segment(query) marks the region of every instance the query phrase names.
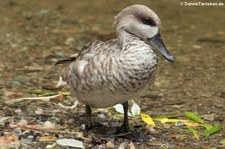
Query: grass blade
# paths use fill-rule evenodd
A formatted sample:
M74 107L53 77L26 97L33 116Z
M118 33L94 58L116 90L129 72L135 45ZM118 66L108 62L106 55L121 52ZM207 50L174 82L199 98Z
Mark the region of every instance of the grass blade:
M207 129L203 132L203 136L205 136L205 137L215 133L221 130L222 126L219 124L215 124L214 126L207 130Z
M185 116L189 118L194 121L201 123L203 123L203 121L199 116L192 112L185 112Z
M193 132L191 133L193 134L195 138L199 139L199 136L198 131L192 128L187 128L191 131L189 132Z

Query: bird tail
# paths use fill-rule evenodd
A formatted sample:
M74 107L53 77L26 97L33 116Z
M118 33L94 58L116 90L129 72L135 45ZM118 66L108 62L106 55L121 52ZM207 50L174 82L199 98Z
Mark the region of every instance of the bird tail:
M58 60L56 63L55 61L55 65L62 64L67 64L72 62L76 60L78 55L79 54L73 54L75 55L71 55L70 57L64 59Z

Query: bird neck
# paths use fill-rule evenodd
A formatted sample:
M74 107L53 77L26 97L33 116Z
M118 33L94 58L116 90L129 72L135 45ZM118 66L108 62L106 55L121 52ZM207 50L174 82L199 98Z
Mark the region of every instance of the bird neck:
M135 35L131 33L130 33L123 29L119 29L118 31L117 29L117 34L119 42L121 45L123 47L130 43L134 41L141 41L141 39Z

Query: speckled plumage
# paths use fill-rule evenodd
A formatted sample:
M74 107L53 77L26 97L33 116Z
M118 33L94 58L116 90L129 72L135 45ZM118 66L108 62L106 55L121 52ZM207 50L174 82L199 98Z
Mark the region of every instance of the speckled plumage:
M153 83L155 77L155 73L157 62L156 57L154 53L151 49L149 45L137 38L133 36L133 40L122 47L116 39L110 40L106 42L97 41L98 42L87 45L83 51L79 54L77 58L74 62L70 64L69 69L66 74L67 76L67 81L72 91L74 96L80 101L92 107L97 107L102 108L112 106L118 103L122 103L134 97L138 97L143 89ZM82 71L78 70L79 65L85 65Z
M115 105L115 104L122 103L124 108L124 122L120 130L128 131L128 99L139 97L144 89L146 88L154 82L156 72L157 62L156 56L149 43L156 47L166 59L172 62L175 60L173 58L169 53L161 39L159 28L160 28L160 21L157 15L149 8L143 5L132 5L122 10L115 18L114 26L115 26L117 34L117 39L113 39L105 42L99 41L92 43L86 45L77 56L75 60L69 65L64 74L64 78L69 86L74 96L80 101L86 105L86 111L88 127L91 127L91 107L98 108L103 108Z

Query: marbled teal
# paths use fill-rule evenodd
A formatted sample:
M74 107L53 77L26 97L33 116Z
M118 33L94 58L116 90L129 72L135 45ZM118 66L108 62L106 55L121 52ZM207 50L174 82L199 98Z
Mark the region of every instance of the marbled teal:
M105 42L99 41L85 45L80 52L69 66L64 73L64 79L67 83L74 97L86 105L86 109L87 123L88 127L92 127L91 118L91 108L104 108L112 106L119 103L123 104L124 110L124 122L120 130L128 131L129 129L127 112L128 110L128 100L132 98L138 98L146 88L150 86L154 82L157 65L157 58L153 50L153 47L159 50L159 52L169 61L173 63L174 59L168 51L163 42L160 35L160 20L156 13L146 6L137 4L124 8L115 18L114 27L116 28L117 38Z

